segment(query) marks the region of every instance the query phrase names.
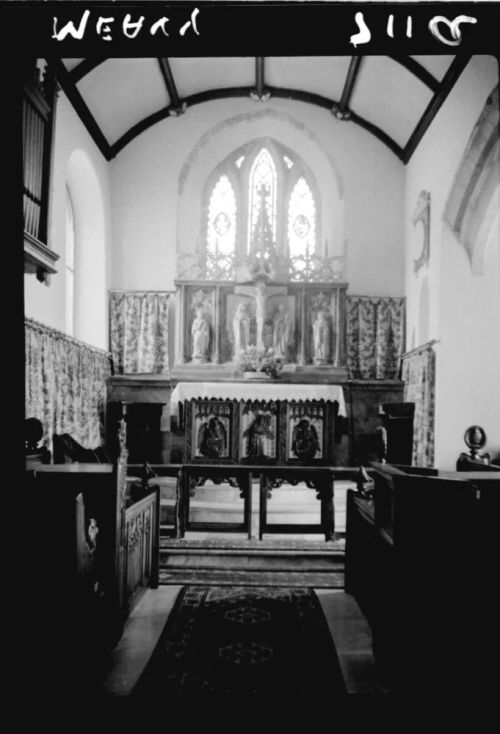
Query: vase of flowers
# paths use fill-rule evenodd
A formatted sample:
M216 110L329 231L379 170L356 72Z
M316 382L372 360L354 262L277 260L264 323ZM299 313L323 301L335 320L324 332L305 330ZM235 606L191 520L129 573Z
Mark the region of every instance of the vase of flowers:
M254 345L236 354L234 362L237 373L242 373L245 379L268 380L277 378L278 374L282 367L282 362L279 358L275 357L272 349L267 350L258 350Z

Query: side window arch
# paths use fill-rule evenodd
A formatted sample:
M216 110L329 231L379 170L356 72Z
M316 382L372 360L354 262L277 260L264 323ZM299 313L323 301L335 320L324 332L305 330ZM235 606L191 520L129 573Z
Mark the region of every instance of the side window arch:
M66 185L65 198L66 203L65 212L65 295L66 317L66 333L73 337L75 333L75 266L76 256L75 249L76 245L75 224L75 217L73 203L70 190Z
M236 247L237 227L237 201L235 191L230 179L226 173L222 173L215 182L208 201L208 206L206 226L206 266L208 273L216 268L220 269L225 261L230 270L233 261Z

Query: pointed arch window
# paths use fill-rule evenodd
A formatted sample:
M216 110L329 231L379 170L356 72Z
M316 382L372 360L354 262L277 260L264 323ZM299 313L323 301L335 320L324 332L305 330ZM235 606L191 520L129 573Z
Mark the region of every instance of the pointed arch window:
M259 218L259 213L263 204L266 206L267 219L271 226L273 240L276 241L277 199L277 174L274 160L267 149L263 148L257 155L250 171L249 182L249 215L247 239L247 251L250 251L253 234Z
M217 268L219 278L221 268L232 268L236 241L236 220L237 208L235 192L227 175L223 174L218 179L211 193L208 210L207 241L206 253L207 257L206 265L208 274L214 274Z
M179 277L212 280L232 280L238 270L253 267L257 253L267 261L279 262L280 276L294 280L310 279L316 270L317 279L322 277L321 254L318 249L320 239L319 224L320 201L316 182L306 163L293 151L274 140L262 139L252 141L236 149L222 161L212 173L205 187L203 197L203 213L196 252L179 252Z
M291 259L299 258L304 263L311 258L316 255L316 209L313 194L305 178L301 176L297 181L290 195L288 209L288 241L289 255Z

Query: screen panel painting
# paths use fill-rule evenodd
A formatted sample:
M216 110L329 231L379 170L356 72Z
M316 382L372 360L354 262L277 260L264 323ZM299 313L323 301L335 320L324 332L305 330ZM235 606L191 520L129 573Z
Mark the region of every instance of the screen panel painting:
M318 463L327 463L329 459L329 451L327 433L327 415L326 404L322 401L291 401L287 403L286 420L285 462L311 464Z
M273 401L241 401L239 411L239 433L238 448L239 458L242 463L251 463L260 464L273 463L277 461L278 432L279 428L278 415L278 403Z
M201 400L191 400L188 406L188 414L187 418L188 426L187 434L186 457L188 461L211 463L231 463L235 460L234 433L234 401Z

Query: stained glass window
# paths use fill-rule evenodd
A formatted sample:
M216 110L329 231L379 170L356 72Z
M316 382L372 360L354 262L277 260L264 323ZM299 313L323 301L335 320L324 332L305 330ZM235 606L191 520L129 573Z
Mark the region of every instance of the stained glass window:
M228 176L224 174L219 178L212 191L209 203L208 214L207 247L207 270L217 270L219 278L227 268L229 274L233 266L236 236L236 199L234 191Z
M249 250L253 233L263 201L266 207L267 217L271 227L274 241L276 241L277 190L277 181L276 168L273 160L267 149L263 148L257 155L251 168L249 182L249 216L248 221L247 244Z
M288 216L288 234L289 254L291 258L298 257L307 259L314 254L316 247L316 211L313 194L304 177L300 177L294 187L289 199Z
M276 256L289 258L288 273L291 280L304 280L323 266L317 251L318 237L318 206L313 187L313 182L300 159L294 152L276 142L268 144L263 140L248 143L233 151L219 166L212 185L206 191L203 231L195 259L190 255L189 263L183 272L186 276L211 280L234 279L237 267L247 262L246 257L249 253L254 260L263 257L265 261L276 260ZM285 273L286 264L280 265Z
M208 220L208 249L214 253L230 254L234 249L235 243L236 217L236 200L233 188L227 176L223 174L217 182L212 192L209 205Z

